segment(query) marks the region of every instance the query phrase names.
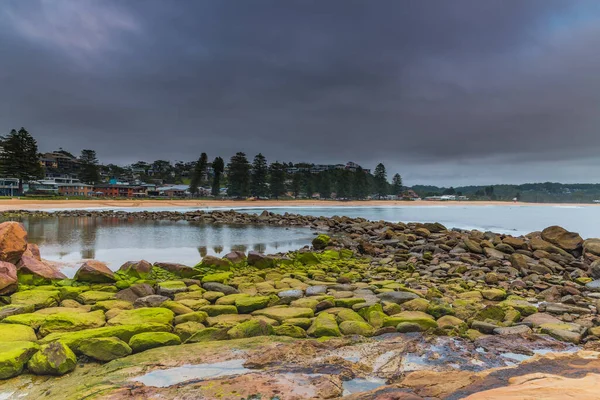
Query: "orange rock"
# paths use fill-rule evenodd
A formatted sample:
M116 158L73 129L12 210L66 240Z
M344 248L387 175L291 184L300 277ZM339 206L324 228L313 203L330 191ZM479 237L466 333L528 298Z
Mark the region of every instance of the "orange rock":
M75 275L75 279L81 281L95 283L111 283L116 281L113 272L103 263L99 261L93 260L89 260L82 265Z
M39 248L36 244L30 243L28 243L25 251L22 256L28 256L36 259L41 261L41 257Z
M17 265L17 269L22 273L31 274L43 278L50 280L61 279L66 279L67 277L52 265L48 263L33 257L24 254L21 259Z
M20 259L27 247L27 233L22 224L12 221L0 223L0 261L4 261L16 264Z
M6 262L0 261L0 295L6 295L11 294L16 291L18 286L17 279L17 272L16 268L13 264Z

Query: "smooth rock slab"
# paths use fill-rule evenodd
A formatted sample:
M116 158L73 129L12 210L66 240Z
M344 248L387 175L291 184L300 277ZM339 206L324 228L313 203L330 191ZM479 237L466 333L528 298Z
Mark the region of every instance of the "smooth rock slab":
M115 337L108 337L106 338L93 338L85 340L80 345L79 350L81 353L96 360L105 362L131 355L132 350L127 343Z
M387 292L378 294L377 296L380 300L400 304L420 297L416 294L411 292L397 291L393 292Z

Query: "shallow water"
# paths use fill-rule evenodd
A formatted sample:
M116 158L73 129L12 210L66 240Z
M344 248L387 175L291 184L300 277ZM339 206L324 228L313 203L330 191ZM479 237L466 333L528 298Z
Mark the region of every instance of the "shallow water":
M208 364L188 365L162 370L156 370L131 380L139 382L147 386L160 387L166 387L191 380L212 379L227 376L232 376L247 373L252 371L243 367L244 359L238 359L221 362Z
M348 381L344 381L342 385L343 391L343 395L346 396L351 394L360 392L373 390L386 384L386 380L380 378L372 377L366 378L356 378Z
M259 213L266 209L270 211L282 214L286 212L305 215L322 216L344 215L350 217L361 217L371 220L382 220L394 222L439 222L450 228L489 230L494 232L518 235L540 230L551 225L560 225L572 231L579 232L583 238L600 237L600 225L596 223L600 220L600 206L580 206L572 205L538 206L511 204L501 206L489 205L466 205L433 206L423 205L397 206L371 206L367 207L345 206L330 207L324 206L302 207L277 206L265 207L234 207L238 212ZM88 208L96 210L108 209L130 211L189 211L198 209L198 207L170 207L117 208ZM206 207L201 209L205 210L218 209ZM230 206L221 209L232 209Z
M29 241L38 245L43 258L64 263L63 272L69 276L73 274L84 259L94 259L106 262L111 269L115 270L126 261L144 259L151 262L164 261L181 263L187 265L196 265L205 254L222 256L233 250L265 252L266 254L296 250L310 243L315 233L308 228L293 228L247 225L216 225L182 221L151 221L131 219L127 220L115 218L65 217L63 218L26 218L22 221L28 232Z

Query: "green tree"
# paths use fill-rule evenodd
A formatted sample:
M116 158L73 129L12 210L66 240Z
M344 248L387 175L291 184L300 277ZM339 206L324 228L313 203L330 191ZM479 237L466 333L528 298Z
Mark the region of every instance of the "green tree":
M279 162L275 162L270 165L269 172L269 183L271 196L277 199L281 196L285 194L285 178L286 180L285 172L285 166Z
M19 178L19 192L23 191L23 182L41 178L45 175L39 158L37 144L36 140L22 127L18 132L14 129L6 136L0 137L0 170L5 177Z
M98 160L96 156L96 151L89 149L83 149L79 158L80 163L79 178L82 182L89 184L97 184L100 180L99 166Z
M392 194L397 196L401 196L403 191L403 184L401 176L397 173L393 176L392 181Z
M262 197L267 197L269 193L269 188L267 182L269 170L266 159L260 152L259 154L255 156L252 167L251 176L251 191L252 195L259 198Z
M190 193L194 196L199 193L199 186L201 186L203 181L206 174L207 164L208 163L207 154L203 152L197 162L192 173L189 189Z
M313 195L315 191L315 187L314 176L309 171L301 173L303 174L303 188L306 195L309 199L312 198Z
M211 194L214 196L219 196L220 192L220 182L224 169L224 160L220 157L216 157L212 164L213 172L213 178L211 190Z
M367 197L369 188L368 186L367 175L360 165L352 175L352 197L359 199L364 199Z
M347 170L340 170L337 177L336 186L336 199L346 199L350 197L352 193L351 192L351 172Z
M302 184L302 175L299 173L294 173L292 177L291 188L290 188L295 198L299 196L301 190Z
M375 185L375 189L379 199L387 194L388 184L387 180L387 176L385 166L380 162L376 167L374 173Z
M228 189L228 195L232 197L245 197L249 195L250 189L250 165L244 152L239 152L232 157L228 166L229 172L228 176L229 180Z

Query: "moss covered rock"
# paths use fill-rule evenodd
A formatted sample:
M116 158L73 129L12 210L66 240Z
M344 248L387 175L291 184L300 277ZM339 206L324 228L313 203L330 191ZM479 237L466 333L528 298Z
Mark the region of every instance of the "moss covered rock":
M124 310L106 323L109 325L131 325L147 323L151 323L162 324L168 326L173 322L174 314L171 310L159 307L150 307L148 308L142 308L130 310Z
M101 310L105 312L111 309L119 309L126 310L133 309L133 303L123 300L106 300L104 301L100 301L95 303L91 308L91 310Z
M407 323L416 324L420 326L424 330L432 329L437 327L437 323L432 316L423 312L417 311L406 311L386 318L384 322L384 326L397 326L402 323Z
M108 337L104 338L92 338L84 340L79 347L80 352L85 355L96 360L105 362L120 358L125 357L131 354L132 350L127 343L116 337Z
M197 332L190 337L185 343L195 343L229 339L228 332L230 328L213 327L202 329Z
M60 294L58 290L26 290L17 292L11 295L11 304L16 305L30 305L37 309L57 306L60 300Z
M485 289L481 291L482 296L487 300L498 301L504 300L506 298L507 294L505 290L494 288L488 288L490 289Z
M229 280L233 273L229 272L223 272L221 273L217 273L205 275L202 279L202 283L211 282L215 282L224 284L225 283Z
M89 329L73 332L57 333L53 333L40 340L40 344L44 344L60 340L77 353L82 342L90 338L111 337L116 337L124 341L128 342L131 337L137 334L147 332L162 332L169 331L171 327L162 324L144 323L146 324L107 326L99 328Z
M173 330L173 333L180 337L181 341L185 342L192 336L197 332L205 328L205 325L199 322L189 321L176 325Z
M189 322L195 322L204 323L207 319L208 315L206 312L202 311L195 311L197 312L193 312L181 315L176 316L173 321L175 325L178 325L182 323Z
M58 341L41 346L39 351L34 354L27 363L28 370L39 375L63 375L75 369L77 360L75 355L71 349L63 343Z
M311 318L314 316L314 312L311 308L289 307L281 307L277 306L275 307L271 307L255 311L251 314L256 315L262 315L276 320L280 323L289 319L302 318Z
M114 300L116 295L114 293L103 291L90 290L85 292L80 293L76 298L77 301L83 304L94 304L98 302L109 300Z
M294 325L288 324L284 324L282 325L273 327L273 333L278 336L286 336L294 338L299 338L299 339L307 337L307 332L302 327Z
M232 305L207 305L209 306L204 306L200 308L200 311L207 313L207 315L212 317L224 314L237 314L238 312L236 307Z
M19 375L28 361L39 349L38 345L29 341L13 341L11 342L0 342L0 379L7 379Z
M43 336L56 332L66 332L101 327L105 325L105 316L103 311L98 310L87 313L60 313L49 315L47 317L40 326L39 333Z
M245 314L250 313L257 310L265 308L269 303L271 299L267 296L249 296L245 297L240 297L235 300L235 305L239 313Z
M175 334L167 332L147 332L134 335L129 341L129 345L134 352L139 352L158 347L181 344L181 339Z
M340 323L339 328L342 334L347 335L353 335L370 336L374 333L374 328L369 324L363 321L349 320Z
M324 336L332 337L341 336L341 333L335 318L334 316L325 312L321 312L315 319L310 327L307 332L309 336L318 337L326 337Z
M0 323L0 342L10 342L33 341L38 340L34 331L31 327L25 325L15 324L10 324Z
M317 250L321 250L326 248L329 244L331 240L329 236L324 234L319 235L313 239L312 243L313 247Z
M227 332L230 338L235 339L246 338L258 336L263 336L272 335L274 332L273 327L266 322L262 320L257 319L254 319L241 323L237 325L232 328Z

